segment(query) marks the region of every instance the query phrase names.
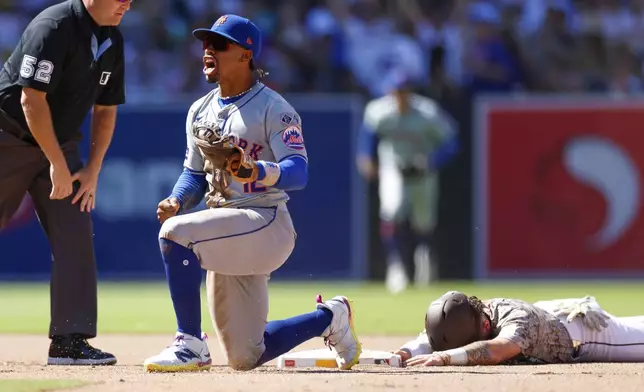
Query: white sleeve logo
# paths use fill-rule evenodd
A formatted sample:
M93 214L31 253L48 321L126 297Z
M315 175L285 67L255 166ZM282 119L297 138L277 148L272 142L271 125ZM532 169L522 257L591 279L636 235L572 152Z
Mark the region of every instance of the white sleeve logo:
M44 83L49 83L51 80L51 75L54 69L54 64L47 60L41 60L39 63L36 58L32 56L28 55L24 55L21 66L20 72L20 76L26 79L30 78L35 75L34 80ZM34 67L37 63L37 69Z

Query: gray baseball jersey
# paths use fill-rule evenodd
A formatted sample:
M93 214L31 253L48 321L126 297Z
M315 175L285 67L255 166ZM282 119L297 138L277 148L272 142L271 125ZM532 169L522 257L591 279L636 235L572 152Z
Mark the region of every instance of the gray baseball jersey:
M482 302L488 306L484 310L491 320L492 332L492 337L500 337L508 339L519 346L524 357L537 359L547 363L566 363L571 361L574 352L573 347L573 342L565 326L558 318L544 310L524 301L513 299L494 298Z
M402 115L399 111L394 97L389 95L370 101L365 109L364 122L380 139L381 151L391 151L391 156L385 157L399 167L410 166L418 166L416 161L420 158L424 166L427 161L427 156L433 153L440 144L456 132L450 117L442 110L436 102L426 97L413 93L410 99L411 111Z
M176 216L164 222L159 236L190 248L197 256L202 267L207 270L207 293L210 312L219 340L229 362L234 368L250 368L264 352L264 330L268 314L268 280L271 273L279 268L288 258L294 249L296 234L286 203L288 196L284 191L263 185L259 181L248 185L233 181L230 186L233 195L218 207L236 207L234 208L210 208L192 213ZM218 99L219 89L214 90L194 103L189 110L186 123L187 149L184 166L190 170L203 173L206 177L212 193L215 174L211 165L206 165L192 133L201 128L219 129L230 136L255 160L278 162L290 156L307 157L302 136L301 119L292 106L276 92L258 82L249 92L236 102L221 106Z
M195 102L189 110L186 123L187 148L184 166L193 171L205 173L212 193L215 173L206 169L203 156L195 142L193 132L200 126L208 126L221 129L223 133L233 136L236 144L243 148L254 160L277 162L295 155L308 159L303 139L301 118L292 106L279 94L259 81L246 95L234 103L223 106L217 100L219 87ZM230 187L232 196L224 202L226 206L237 207L262 207L275 206L290 199L284 191L263 185L259 182L244 184L233 181Z
M370 101L365 108L364 122L368 129L376 134L379 139L378 149L379 161L379 176L380 218L386 221L401 222L408 218L415 230L426 232L433 230L437 222L437 209L439 186L437 173L427 170L428 157L436 151L437 147L456 133L456 129L449 115L444 112L434 100L413 93L410 99L411 110L404 114L400 113L395 98L389 95ZM413 180L407 180L403 173L404 168L418 170L423 176L414 176Z

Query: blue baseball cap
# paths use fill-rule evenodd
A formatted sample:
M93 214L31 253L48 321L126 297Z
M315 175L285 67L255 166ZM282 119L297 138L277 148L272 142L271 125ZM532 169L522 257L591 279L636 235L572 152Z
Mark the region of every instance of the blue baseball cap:
M228 14L222 16L214 23L210 29L206 28L195 29L192 34L198 39L203 41L208 35L217 34L222 36L251 51L254 59L257 59L261 51L262 39L261 33L259 29L253 22L246 18L236 15Z
M469 21L476 23L482 23L494 25L499 25L501 22L501 15L496 5L481 1L480 2L472 3L469 8Z

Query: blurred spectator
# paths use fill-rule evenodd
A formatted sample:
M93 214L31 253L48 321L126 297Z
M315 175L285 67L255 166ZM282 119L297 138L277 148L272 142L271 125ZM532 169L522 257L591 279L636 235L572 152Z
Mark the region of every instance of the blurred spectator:
M130 102L157 102L191 99L208 89L201 75L201 47L190 34L196 26L208 26L223 13L240 13L256 21L265 34L265 46L258 64L270 72L266 83L282 92L355 92L371 98L382 94L385 80L393 69L402 68L425 84L424 92L433 97L457 96L460 91L500 92L520 90L550 92L606 91L634 94L642 91L640 75L644 56L644 0L303 0L291 3L275 0L137 0L122 28L127 43L128 97ZM0 0L0 54L4 61L16 44L28 20L45 7L60 0Z
M472 27L466 45L464 57L468 88L474 92L510 92L523 85L522 81L519 60L510 48L502 33L502 24L501 15L498 8L490 2L479 1L470 5L468 12L468 20Z
M641 70L637 65L637 60L628 44L623 44L614 48L610 57L609 70L608 75L610 79L607 84L607 88L610 93L617 95L630 95L638 93L642 91L643 85L641 75Z
M415 29L415 36L418 40L425 57L425 77L427 84L426 94L438 98L453 93L455 89L460 87L463 81L463 28L451 20L453 14L456 7L456 2L449 0L429 0L422 2L414 0L401 0L400 5L409 25Z
M526 55L531 68L535 89L541 91L552 92L570 90L577 90L580 85L581 81L577 72L580 66L581 44L569 27L568 13L562 1L552 1L545 7L545 14L540 27L523 39L523 51Z

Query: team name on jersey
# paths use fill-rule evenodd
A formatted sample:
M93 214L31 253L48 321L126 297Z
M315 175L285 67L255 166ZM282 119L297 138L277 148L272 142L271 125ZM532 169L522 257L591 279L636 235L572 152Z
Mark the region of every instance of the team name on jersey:
M252 143L243 138L237 136L231 135L231 138L235 144L241 148L254 160L259 160L259 156L264 148L264 146L260 144L253 142Z

